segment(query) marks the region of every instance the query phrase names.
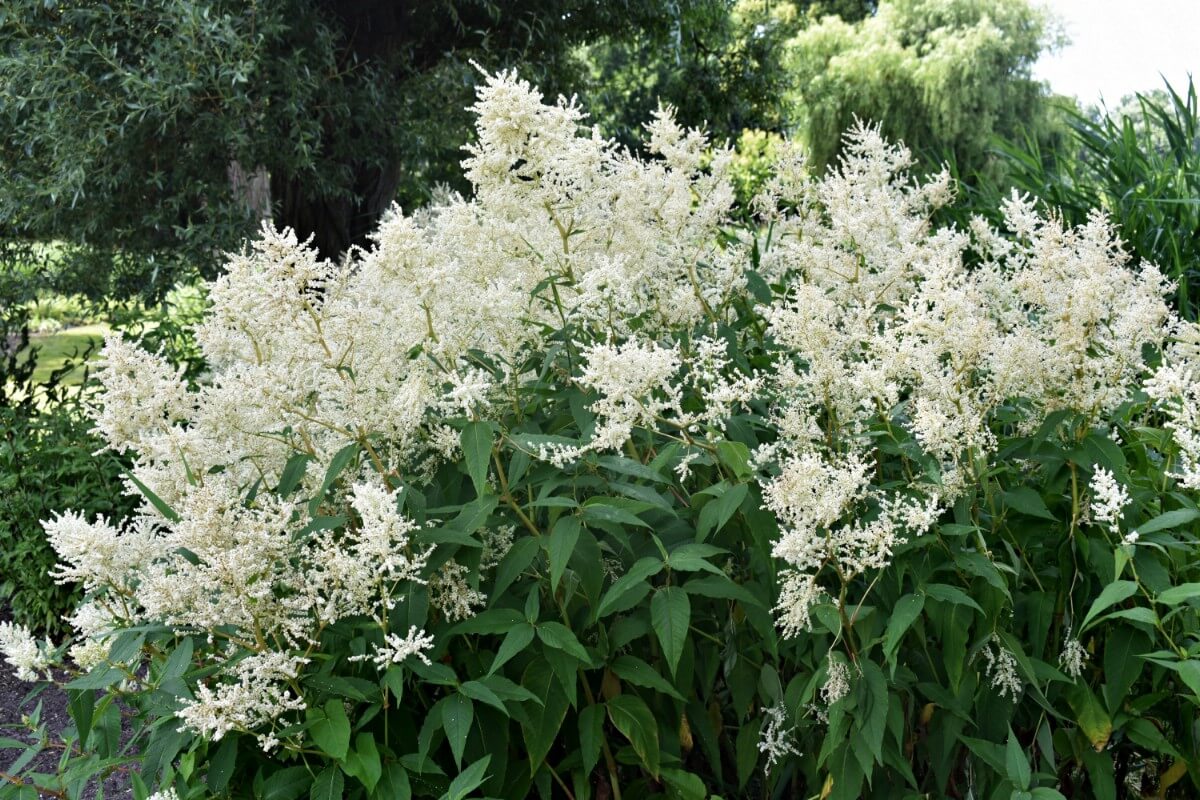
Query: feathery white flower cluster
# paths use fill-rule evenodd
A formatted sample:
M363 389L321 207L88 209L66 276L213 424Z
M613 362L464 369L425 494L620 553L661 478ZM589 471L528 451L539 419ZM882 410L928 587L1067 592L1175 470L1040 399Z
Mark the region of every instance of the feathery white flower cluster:
M186 631L200 631L222 646L212 656L218 674L207 684L201 684L179 715L185 725L216 740L231 730L253 731L274 726L286 713L304 709L302 699L292 687L306 659L294 654L314 646L322 628L342 618L363 615L383 621L404 583L419 583L428 553L413 546L410 537L416 526L398 513L396 494L369 480L353 485L345 501L357 520L343 530L304 531L307 519L295 504L263 492L247 503L242 488L232 484L222 472L187 485L176 504L176 519L167 520L149 507L122 530L101 518L91 523L76 514L64 514L46 523L46 531L62 562L57 572L59 579L81 581L93 594L70 620L78 635L70 653L83 668L105 661L113 633L131 625L162 621ZM251 649L251 654L239 660L234 644Z
M786 296L761 310L781 355L764 394L772 400L779 441L760 449L755 462L777 465L763 492L765 503L780 519L782 530L774 554L786 562L777 612L786 636L810 628L809 606L821 598L817 573L830 566L845 579L888 564L895 546L929 528L943 507L975 479L975 465L994 451L993 413L1006 405L1032 430L1051 410L1072 409L1095 418L1129 398L1143 372L1143 347L1161 345L1174 319L1163 298L1170 286L1152 265L1129 270L1110 224L1099 214L1075 230L1039 216L1028 199L1013 196L1004 206L1007 236L976 219L969 233L952 229L930 230L929 213L948 198L946 174L923 186L907 181L908 151L884 142L875 129L860 127L849 134L847 154L838 169L819 181L779 175L756 206L771 213L773 240L762 256L763 277L786 286ZM889 482L893 489L878 489L875 449L881 440L900 445L909 436L936 463L936 473Z
M1175 337L1164 355L1164 362L1144 386L1146 393L1156 401L1166 417L1165 427L1171 431L1173 439L1180 449L1180 460L1174 475L1186 489L1200 489L1200 323L1181 323L1177 328Z
M821 689L821 699L826 709L847 695L850 691L849 668L845 661L833 658L831 653L827 658L827 673L826 680Z
M14 671L17 678L24 681L36 681L41 673L45 673L50 664L49 654L50 644L47 640L44 646L39 644L26 627L11 622L0 622L0 652L4 657L6 662Z
M1058 662L1064 673L1073 678L1078 678L1083 672L1085 664L1090 659L1089 655L1077 637L1073 637L1070 627L1065 630L1063 647L1058 659Z
M195 699L185 700L177 714L185 726L215 742L232 730L253 731L269 725L288 712L301 710L305 707L303 700L292 688L306 659L275 651L251 655L237 662L231 669L232 680L221 683L215 689L203 684L197 686ZM260 734L260 743L275 742L272 734Z
M403 637L395 633L390 633L385 636L385 643L383 647L376 646L374 654L370 656L352 656L351 661L372 660L382 671L394 664L400 663L413 655L427 665L432 663L424 653L434 647L433 637L425 634L415 626L410 626L408 633Z
M794 726L788 726L788 711L782 701L773 706L762 709L764 716L763 725L759 733L758 751L767 755L766 768L769 773L776 762L781 761L790 755L799 755L794 735Z
M1001 698L1007 697L1015 704L1023 691L1024 683L1018 674L1015 656L1003 645L997 635L993 634L990 640L981 652L986 662L985 671L991 685Z
M1092 499L1090 507L1094 523L1109 528L1113 533L1117 532L1122 511L1129 501L1128 491L1115 480L1113 473L1105 468L1097 466L1090 484Z
M477 608L486 604L486 595L471 586L468 581L470 569L452 559L443 565L429 581L430 597L430 604L441 612L448 621L459 621L474 616Z

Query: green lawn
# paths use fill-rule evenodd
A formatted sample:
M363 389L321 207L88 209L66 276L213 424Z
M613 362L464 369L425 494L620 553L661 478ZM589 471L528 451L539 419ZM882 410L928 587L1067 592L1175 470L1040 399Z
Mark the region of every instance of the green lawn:
M95 356L108 329L105 324L94 324L65 329L53 334L31 336L31 345L38 347L38 361L34 376L35 381L40 382L47 380L52 372L61 367L76 354L82 354L91 342L95 343L96 348L91 355ZM75 385L81 382L83 375L83 368L77 368L64 377L63 384L68 385Z

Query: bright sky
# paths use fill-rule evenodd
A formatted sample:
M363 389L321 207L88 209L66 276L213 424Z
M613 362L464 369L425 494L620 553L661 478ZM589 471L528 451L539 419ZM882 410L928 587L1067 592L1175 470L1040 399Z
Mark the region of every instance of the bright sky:
M1078 97L1086 105L1098 102L1101 96L1112 106L1125 95L1162 87L1161 72L1177 90L1185 87L1189 72L1200 83L1200 0L1039 0L1063 20L1071 43L1055 54L1043 56L1035 67L1035 76L1048 81L1055 92Z

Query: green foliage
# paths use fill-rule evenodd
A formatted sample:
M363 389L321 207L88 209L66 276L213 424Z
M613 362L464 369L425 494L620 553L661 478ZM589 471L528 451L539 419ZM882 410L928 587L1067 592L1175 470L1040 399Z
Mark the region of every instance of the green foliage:
M731 178L740 208L748 208L751 201L763 186L772 173L772 169L779 156L779 148L783 138L778 135L760 130L747 129L743 131L736 141L734 160L731 171Z
M1157 264L1178 285L1176 301L1183 316L1195 320L1200 303L1196 284L1200 260L1200 114L1195 87L1190 81L1185 91L1177 91L1168 85L1165 92L1141 94L1115 111L1096 116L1065 109L1069 136L1057 147L1045 147L1029 136L1002 146L1009 180L1021 190L1035 194L1071 224L1084 223L1092 209L1103 209L1117 224L1132 256Z
M680 15L668 40L644 33L630 39L619 31L585 47L578 52L591 83L584 97L594 120L606 134L634 147L640 142L641 125L661 103L673 105L682 124L706 127L715 140L736 140L744 128L761 129L778 133L787 129L787 110L784 100L793 80L785 66L784 47L802 25L804 3L755 0L697 2Z
M838 156L842 133L858 118L881 124L885 136L905 141L913 151L935 161L951 159L964 176L989 169L991 139L997 135L1015 137L1029 130L1036 137L1050 135L1044 107L1045 89L1031 77L1031 68L1041 52L1055 43L1046 14L1025 0L884 0L875 15L855 24L832 16L802 30L790 43L790 70L793 82L794 122L815 168L823 168Z
M408 207L425 201L437 181L460 182L458 164L476 74L469 60L497 69L520 61L524 72L553 93L574 71L569 50L592 37L661 33L689 3L533 2L510 8L504 4L434 0L397 6L365 0L320 3L280 0L249 4L227 0L122 0L114 3L14 1L0 11L0 238L25 241L58 239L66 243L61 284L90 296L147 294L158 297L183 277L214 274L225 251L237 248L266 215L314 239L324 255L336 258L352 244L361 244L393 199Z
M132 510L134 504L124 496L120 476L123 466L113 455L93 456L102 446L102 440L90 433L91 423L85 412L85 393L67 387L78 380L78 363L89 355L92 342L56 357L57 367L49 368L39 363L42 352L40 344L29 345L26 309L19 307L0 314L0 346L10 347L0 360L0 601L7 605L16 621L34 629L58 633L81 595L77 587L57 584L50 574L57 560L40 523L64 508L88 509L86 513L122 516Z

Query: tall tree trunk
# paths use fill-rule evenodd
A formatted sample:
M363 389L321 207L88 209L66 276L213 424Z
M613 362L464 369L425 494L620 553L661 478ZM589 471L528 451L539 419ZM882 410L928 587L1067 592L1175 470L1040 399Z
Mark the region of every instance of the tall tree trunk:
M398 165L389 165L384 169L360 166L353 167L353 198L333 198L314 196L302 180L286 175L271 175L271 198L275 207L274 222L279 228L292 228L302 241L312 236L312 242L322 257L336 261L343 257L351 246L367 246L369 234L374 231L380 218L393 201L399 182L400 171Z
M400 164L393 162L380 167L358 163L346 165L352 176L351 197L316 197L303 181L288 175L272 175L270 187L276 226L293 228L302 241L310 236L322 257L337 261L353 246L365 246L383 214L394 200L399 184ZM393 0L319 0L320 4L341 29L344 35L346 61L372 62L383 66L402 40L405 28L401 19L417 11L407 3L398 3ZM363 136L376 136L376 132L360 131Z

